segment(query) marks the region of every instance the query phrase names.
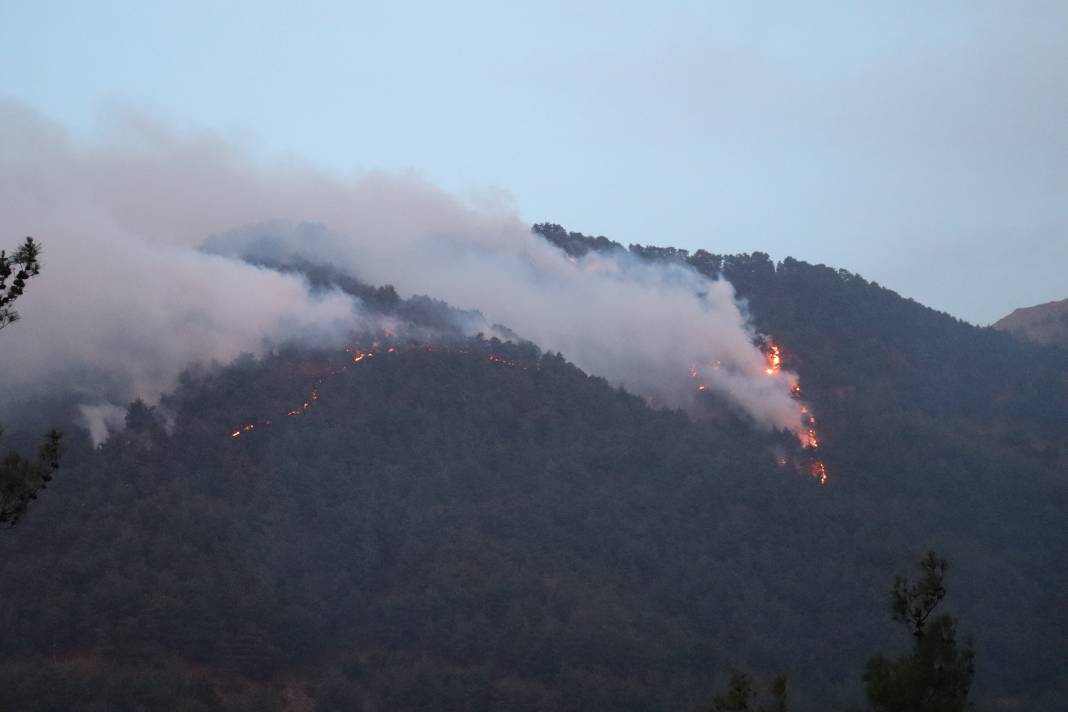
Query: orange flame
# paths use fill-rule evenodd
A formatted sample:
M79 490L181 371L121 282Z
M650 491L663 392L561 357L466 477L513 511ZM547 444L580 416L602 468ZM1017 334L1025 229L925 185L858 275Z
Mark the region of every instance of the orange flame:
M768 375L774 375L780 372L781 368L781 354L780 349L777 345L769 344L769 349L766 355L767 365L765 370Z
M800 404L799 409L803 431L799 436L802 442L802 448L810 450L813 454L820 449L820 440L815 428L816 422L815 416L811 414L808 405ZM769 341L765 354L766 360L765 372L773 377L781 371L782 361L782 353L780 347ZM828 477L826 466L822 460L813 457L810 464L810 470L812 477L822 485L826 484ZM790 389L791 395L795 400L800 401L802 396L800 384L795 382Z

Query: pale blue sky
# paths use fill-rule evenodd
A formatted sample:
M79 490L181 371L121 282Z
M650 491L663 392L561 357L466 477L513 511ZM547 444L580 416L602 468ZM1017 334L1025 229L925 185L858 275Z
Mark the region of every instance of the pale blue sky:
M90 133L110 105L134 106L175 122L218 130L264 156L295 154L331 171L412 169L461 197L510 192L524 219L547 220L613 239L729 252L760 250L850 269L924 302L975 322L988 323L1017 306L1068 297L1068 2L713 3L515 2L272 3L268 2L0 2L0 92L81 133Z

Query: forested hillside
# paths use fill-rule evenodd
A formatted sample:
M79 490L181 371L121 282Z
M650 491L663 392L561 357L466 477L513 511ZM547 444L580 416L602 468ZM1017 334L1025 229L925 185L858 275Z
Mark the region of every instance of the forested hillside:
M709 396L703 410L692 414L650 408L643 400L528 344L460 336L458 314L432 299L410 300L301 265L318 284L339 284L379 308L437 334L434 340L373 334L343 350L289 347L270 357L188 374L158 408L131 405L125 430L95 450L73 433L64 472L19 526L0 537L4 576L0 582L0 683L7 709L427 709L698 710L707 705L731 666L789 674L794 710L846 709L862 704L861 675L868 656L909 647L886 613L890 584L931 546L951 560L949 606L975 641L977 710L1056 710L1068 692L1063 660L1068 659L1068 352L1029 345L942 315L849 273L761 254L728 256L631 246L635 259L682 260L733 283L760 331L774 338L818 416L830 481L824 486L776 460L791 438L755 427ZM573 256L623 247L541 224L535 229Z

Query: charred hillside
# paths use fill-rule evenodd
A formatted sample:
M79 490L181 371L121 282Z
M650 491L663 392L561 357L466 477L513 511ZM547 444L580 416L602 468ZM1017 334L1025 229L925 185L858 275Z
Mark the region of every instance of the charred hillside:
M921 551L934 546L952 561L949 606L977 643L977 709L1052 709L1065 695L1068 541L1065 529L1065 357L940 314L848 273L760 255L724 256L634 246L636 258L686 260L709 276L724 275L738 288L760 330L773 337L818 415L830 480L825 487L777 461L790 438L762 430L711 401L705 415L660 410L534 346L459 336L455 313L434 300L404 300L324 271L309 277L324 286L340 286L445 338L432 342L385 336L330 351L292 346L262 360L242 359L219 370L189 373L159 407L130 406L126 429L95 449L75 438L64 470L19 528L0 538L5 577L0 580L0 684L11 709L81 708L90 690L100 709L167 707L177 700L187 709L702 709L731 665L790 674L793 710L842 709L860 702L862 668L869 654L907 649L885 612L891 582ZM623 249L547 230L577 260L589 249Z

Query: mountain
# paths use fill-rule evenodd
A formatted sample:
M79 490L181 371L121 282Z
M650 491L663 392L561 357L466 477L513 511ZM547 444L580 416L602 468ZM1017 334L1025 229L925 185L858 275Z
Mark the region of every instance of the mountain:
M994 324L994 328L1009 332L1021 338L1040 344L1047 344L1068 347L1068 299L1017 309Z
M998 330L970 326L845 271L762 254L726 255L614 243L543 223L538 233L577 259L591 250L621 252L629 259L678 262L732 281L758 329L774 339L819 420L829 481L824 487L791 464L801 453L790 435L760 429L710 393L696 413L660 409L526 341L464 336L464 314L427 298L406 300L327 269L295 264L315 285L344 287L410 327L407 331L356 335L346 350L292 345L270 356L188 373L158 407L131 404L124 429L97 449L73 432L68 465L20 526L0 536L0 681L5 709L380 710L703 709L731 666L790 675L792 710L844 709L861 704L861 673L869 655L907 650L909 638L888 619L892 581L932 546L951 561L946 604L977 643L975 699L979 710L1056 709L1068 693L1062 662L1068 657L1068 537L1063 514L1068 488L1068 353L1024 343Z

